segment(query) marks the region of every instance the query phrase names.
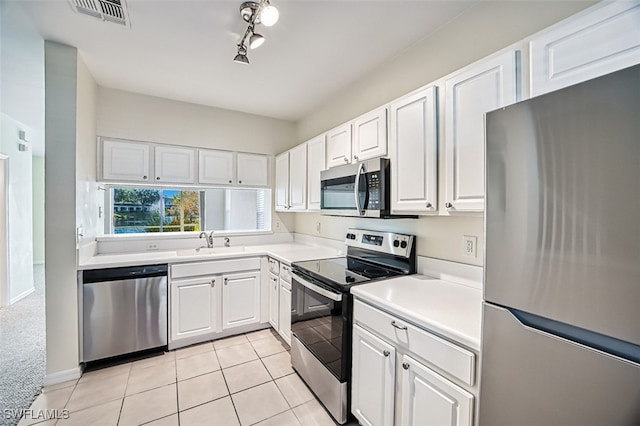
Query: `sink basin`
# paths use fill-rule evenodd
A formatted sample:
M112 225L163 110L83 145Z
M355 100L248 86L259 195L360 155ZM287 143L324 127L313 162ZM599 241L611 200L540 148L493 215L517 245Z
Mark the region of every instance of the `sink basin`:
M245 251L245 248L241 246L235 246L231 247L222 247L204 248L189 249L179 250L176 252L178 256L201 256L219 254L225 254L240 253Z

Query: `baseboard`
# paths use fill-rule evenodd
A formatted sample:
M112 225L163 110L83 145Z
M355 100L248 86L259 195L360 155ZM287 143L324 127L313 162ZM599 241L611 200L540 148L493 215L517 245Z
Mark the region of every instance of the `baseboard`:
M11 299L10 304L10 305L15 303L23 299L28 296L36 290L34 289L36 288L32 287L31 288L25 291L19 295Z
M46 386L50 386L56 384L65 382L70 380L74 380L80 378L82 372L80 366L78 367L49 374L45 375L44 384Z

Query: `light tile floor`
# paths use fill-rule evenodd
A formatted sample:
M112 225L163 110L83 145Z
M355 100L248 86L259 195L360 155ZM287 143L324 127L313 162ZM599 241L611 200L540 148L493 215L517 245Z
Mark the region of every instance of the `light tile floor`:
M203 425L302 425L335 426L331 418L291 367L289 349L270 329L259 331L180 349L145 359L85 373L80 379L44 388L31 407L31 417L40 417L35 419L22 418L19 425L103 426L128 425L180 426ZM46 410L56 410L59 417L69 418L45 421Z

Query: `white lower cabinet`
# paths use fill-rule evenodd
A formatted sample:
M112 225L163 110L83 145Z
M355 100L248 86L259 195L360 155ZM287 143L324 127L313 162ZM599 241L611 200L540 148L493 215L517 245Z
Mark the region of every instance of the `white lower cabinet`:
M171 340L210 334L218 329L217 319L220 308L220 276L209 276L199 278L175 281L171 285Z
M278 327L277 329L282 338L290 345L291 343L291 284L286 282L281 277L280 281L279 292L279 312Z
M392 425L394 418L395 370L396 351L394 347L380 339L355 324L353 330L353 344L352 393L352 412L362 424L367 426L382 425Z
M270 274L269 279L269 322L274 329L278 331L279 315L279 310L280 288L279 279L277 275Z
M351 411L362 425L371 426L405 425L418 426L469 426L473 425L474 413L473 374L475 362L475 355L401 319L356 299L354 303L354 315L352 361L352 398ZM471 383L468 390L453 381L459 376ZM471 355L471 366L455 354Z
M404 354L402 358L401 371L402 395L400 405L400 424L415 426L439 425L448 426L456 426L471 425L473 418L473 395L452 383L414 359Z
M223 315L223 330L240 326L259 322L260 318L260 275L259 271L246 272L248 273L228 274L223 276L223 289L222 293L223 303L222 311Z
M261 312L260 285L261 281L260 258L255 257L212 261L173 264L170 268L169 319L169 349L175 348L230 335L254 330L260 328Z

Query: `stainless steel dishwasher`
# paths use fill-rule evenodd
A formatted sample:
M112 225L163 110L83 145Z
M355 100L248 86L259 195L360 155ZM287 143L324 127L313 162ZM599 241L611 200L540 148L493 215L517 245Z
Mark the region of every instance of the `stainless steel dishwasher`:
M82 361L87 362L163 346L167 346L167 265L153 265L90 270L84 270L83 275L83 348Z

